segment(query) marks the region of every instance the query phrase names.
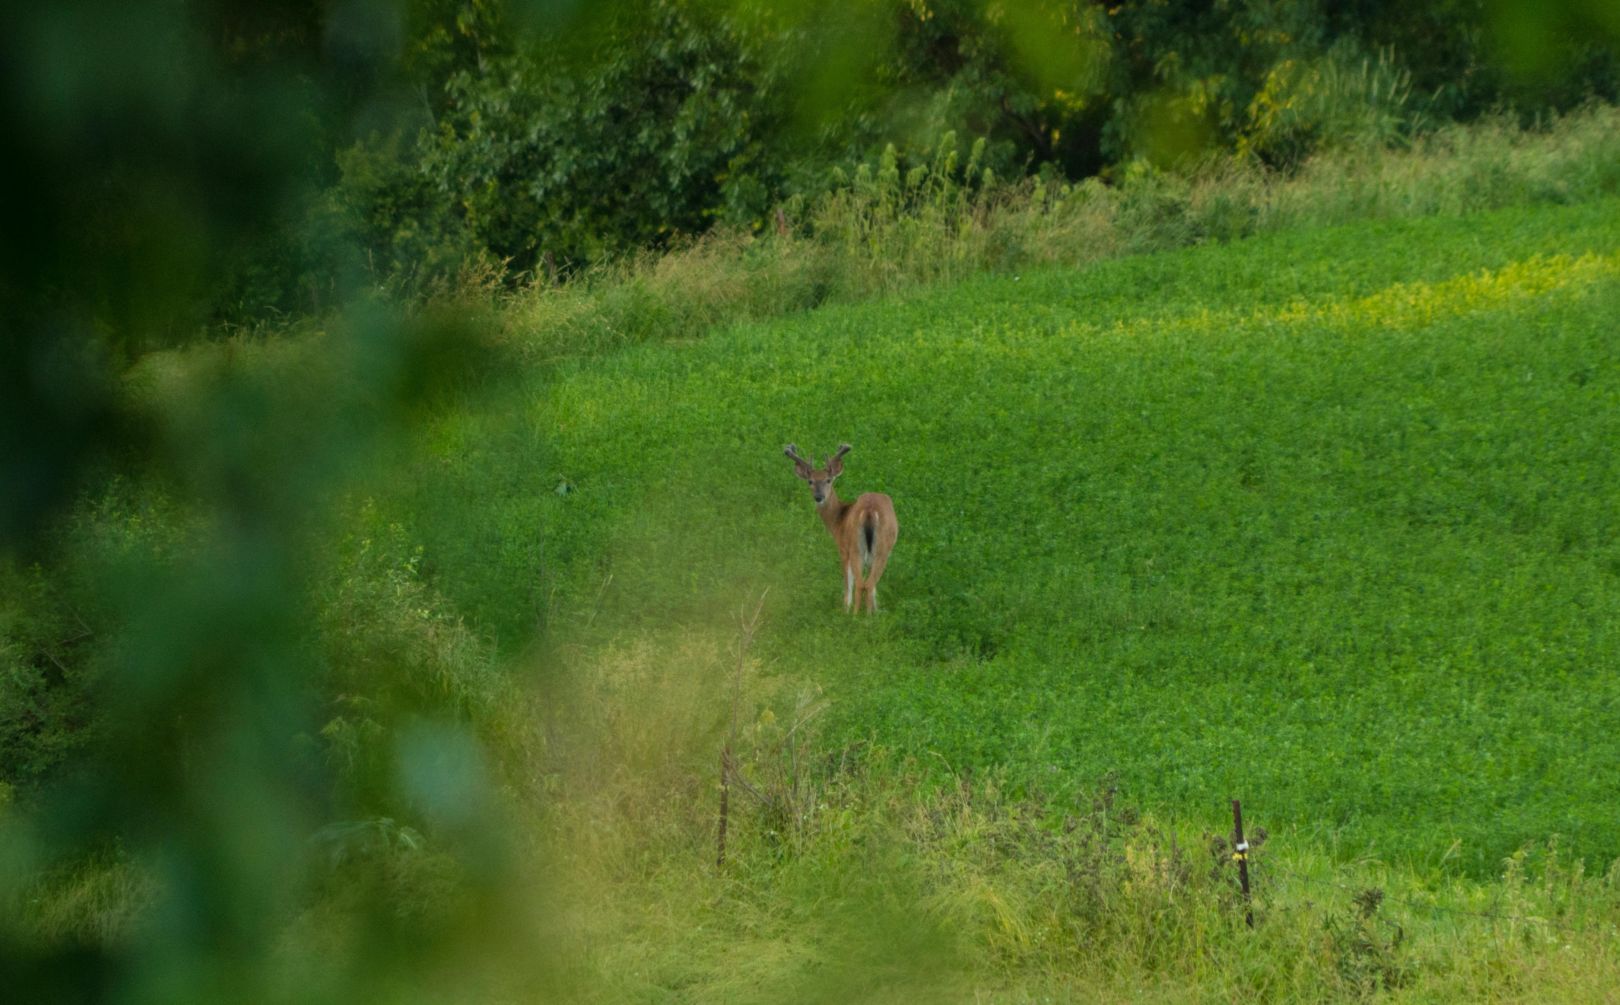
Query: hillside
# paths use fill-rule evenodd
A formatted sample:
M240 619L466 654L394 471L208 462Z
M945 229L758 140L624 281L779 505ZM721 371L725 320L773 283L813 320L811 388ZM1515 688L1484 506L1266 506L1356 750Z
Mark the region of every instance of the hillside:
M1311 231L956 286L723 331L689 344L647 346L566 367L480 415L452 415L436 425L396 503L459 611L508 644L522 637L540 598L565 635L607 639L726 628L738 607L764 594L769 672L825 691L829 744L871 741L960 772L1005 771L1013 786L1064 802L1111 773L1130 796L1173 815L1218 824L1228 798L1241 796L1268 827L1296 827L1349 856L1370 853L1416 864L1448 860L1482 876L1523 842L1562 834L1566 848L1604 862L1620 853L1607 811L1620 797L1620 562L1613 505L1620 417L1620 347L1611 327L1620 299L1620 204L1611 203ZM822 456L843 439L854 443L840 490L890 492L903 525L876 622L843 619L834 550L779 448L789 439Z

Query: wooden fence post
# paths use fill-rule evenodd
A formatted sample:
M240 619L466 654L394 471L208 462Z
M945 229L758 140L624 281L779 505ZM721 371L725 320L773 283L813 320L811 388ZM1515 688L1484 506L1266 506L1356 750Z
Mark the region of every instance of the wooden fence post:
M729 809L729 791L731 751L729 743L723 749L720 760L720 802L718 824L717 851L716 868L724 869L725 863Z

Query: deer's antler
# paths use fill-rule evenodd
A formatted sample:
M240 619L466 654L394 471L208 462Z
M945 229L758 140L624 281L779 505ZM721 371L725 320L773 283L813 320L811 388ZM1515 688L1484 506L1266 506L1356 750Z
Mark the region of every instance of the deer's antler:
M846 443L840 445L835 454L828 458L826 465L826 469L831 475L836 476L842 472L842 458L852 449L850 444Z

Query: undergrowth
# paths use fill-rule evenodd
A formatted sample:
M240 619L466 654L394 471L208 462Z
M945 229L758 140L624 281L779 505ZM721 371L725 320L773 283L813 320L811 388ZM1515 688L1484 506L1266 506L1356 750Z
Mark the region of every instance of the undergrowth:
M1166 821L1134 804L1109 777L1097 778L1064 810L1037 794L1018 795L999 772L941 777L932 767L879 747L821 750L822 762L804 769L814 790L806 812L785 830L766 801L737 797L726 861L712 861L718 775L711 756L725 735L723 691L737 652L709 639L643 638L585 670L587 697L571 705L570 731L601 736L600 759L585 770L562 769L554 780L552 808L534 821L564 920L559 948L573 963L563 991L581 1000L777 1001L907 1000L1048 1001L1602 1000L1620 969L1620 869L1591 875L1552 845L1528 847L1504 862L1501 880L1485 884L1392 868L1374 859L1338 862L1299 831L1250 833L1252 900L1244 902L1227 834ZM744 729L738 761L755 773L781 754L782 684L749 661L744 677L751 729Z

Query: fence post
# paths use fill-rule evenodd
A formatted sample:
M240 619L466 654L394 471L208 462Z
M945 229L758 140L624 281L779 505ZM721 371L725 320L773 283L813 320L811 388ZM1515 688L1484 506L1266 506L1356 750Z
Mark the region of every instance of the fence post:
M1247 862L1249 846L1244 837L1240 801L1233 798L1232 805L1234 820L1234 846L1233 858L1238 863L1240 883L1244 900L1246 925L1252 928L1254 924L1251 905L1250 884Z
M718 869L723 869L725 864L729 810L729 788L731 752L729 742L723 749L720 760L720 800L718 824L717 851L716 864Z

